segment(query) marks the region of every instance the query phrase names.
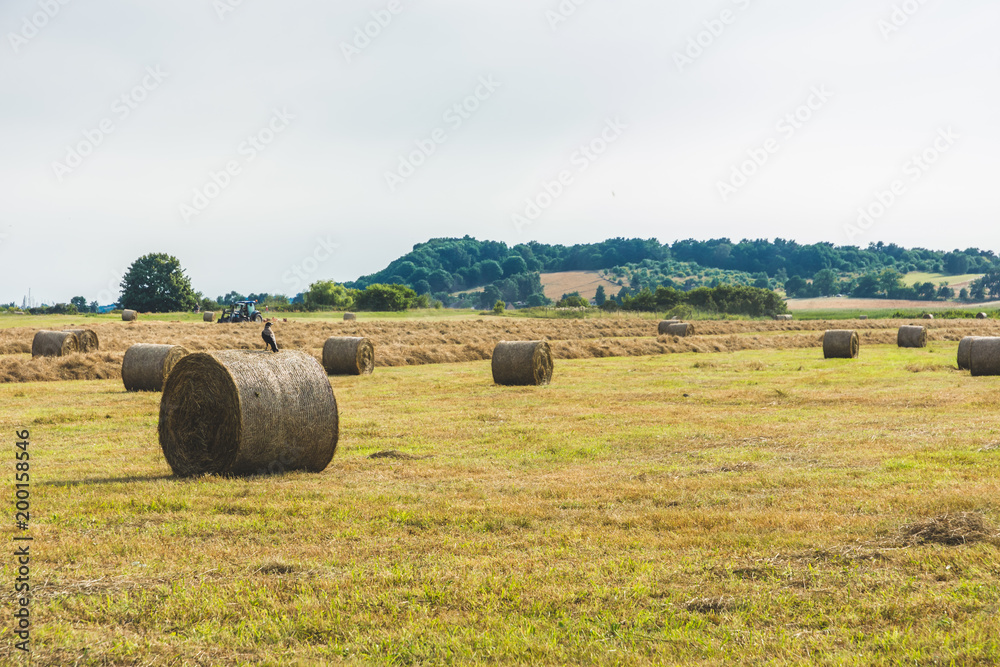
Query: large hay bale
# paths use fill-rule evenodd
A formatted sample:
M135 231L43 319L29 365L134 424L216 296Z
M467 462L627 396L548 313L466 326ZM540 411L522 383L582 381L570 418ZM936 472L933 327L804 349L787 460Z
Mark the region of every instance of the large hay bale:
M99 340L97 334L93 330L85 329L75 329L71 330L64 330L64 332L75 334L78 340L79 346L79 351L83 353L94 352L99 351Z
M971 367L971 349L972 343L983 337L971 336L966 336L959 343L957 354L957 365L960 370L969 370Z
M901 348L921 348L926 347L927 335L926 327L920 326L908 326L904 325L899 328L897 336L897 345Z
M79 340L75 333L40 330L35 333L32 343L31 353L33 357L44 356L59 357L78 352L80 345Z
M348 321L352 321L356 320L356 315L353 313L344 313L343 318L343 320Z
M372 374L374 367L374 348L372 343L368 338L360 337L329 337L323 345L322 364L328 374L333 375L363 375Z
M695 334L694 324L672 321L660 321L658 328L659 335L666 335L682 337L691 336Z
M860 344L860 340L856 331L850 330L829 330L825 332L823 340L823 346L824 358L857 358L859 354Z
M182 476L205 474L262 474L294 470L323 471L335 454L339 432L337 404L327 375L315 359L305 352L284 350L279 354L245 349L189 354L179 362L167 380L161 400L159 419L159 442L168 463L175 474Z
M122 311L122 321L136 321L138 313L133 310L126 309Z
M122 364L122 380L127 391L162 391L165 382L174 367L189 352L184 348L178 345L134 344L125 353Z
M993 376L1000 375L1000 337L977 337L970 342L969 365L972 376Z
M551 381L553 370L553 360L547 341L525 341L513 342L501 341L495 346L492 356L492 371L494 382L499 385L545 385Z
M979 312L976 316L977 319L988 319L988 314L984 312Z
M205 311L203 314L203 322L214 322L215 318L215 311Z

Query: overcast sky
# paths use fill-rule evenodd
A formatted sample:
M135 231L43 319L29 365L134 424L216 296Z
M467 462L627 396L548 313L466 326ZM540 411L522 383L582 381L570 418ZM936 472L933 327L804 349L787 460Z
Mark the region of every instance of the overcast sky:
M877 240L940 250L976 246L1000 251L997 186L1000 145L1000 4L994 0L845 0L821 3L798 0L559 0L539 1L380 0L351 2L235 0L5 0L0 7L0 171L0 302L20 301L29 288L39 301L67 301L74 295L111 302L124 269L141 254L164 251L178 257L198 290L212 297L230 290L294 294L315 279L351 280L371 272L431 237L468 235L505 241L573 244L620 236L655 237L665 242L691 237L774 238L866 245Z

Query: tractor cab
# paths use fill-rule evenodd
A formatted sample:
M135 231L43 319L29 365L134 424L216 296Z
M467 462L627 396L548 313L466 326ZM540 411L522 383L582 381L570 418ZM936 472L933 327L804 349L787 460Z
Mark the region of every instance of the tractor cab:
M261 314L255 307L255 301L236 301L231 309L226 309L218 322L260 322L263 318Z

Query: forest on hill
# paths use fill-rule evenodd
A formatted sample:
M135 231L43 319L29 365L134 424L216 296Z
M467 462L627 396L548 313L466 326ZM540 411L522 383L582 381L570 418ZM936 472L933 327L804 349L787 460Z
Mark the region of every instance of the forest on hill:
M701 241L690 239L663 245L657 240L615 238L593 244L555 245L533 242L515 245L465 236L461 238L436 238L420 244L382 270L346 284L347 288L362 289L374 284L400 284L450 305L489 308L497 299L535 306L550 303L543 293L538 273L588 270L599 271L622 288L611 297L620 299L662 286L684 291L727 284L786 290L789 296L819 296L842 293L868 297L915 298L947 298L947 289L928 283L909 288L901 283L902 275L914 271L945 274L988 273L987 279L973 285L973 298L1000 294L1000 280L989 279L991 275L1000 274L1000 259L993 251L977 249L938 251L919 248L907 249L894 244L872 243L868 247L838 246L829 243L801 244L781 238L733 241L724 238Z

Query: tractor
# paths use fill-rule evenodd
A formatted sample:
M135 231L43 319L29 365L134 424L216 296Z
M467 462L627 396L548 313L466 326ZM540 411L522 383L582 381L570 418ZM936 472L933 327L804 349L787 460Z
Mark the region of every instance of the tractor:
M236 301L231 308L225 309L217 322L222 323L262 322L263 318L260 312L255 307L256 301L247 301Z

